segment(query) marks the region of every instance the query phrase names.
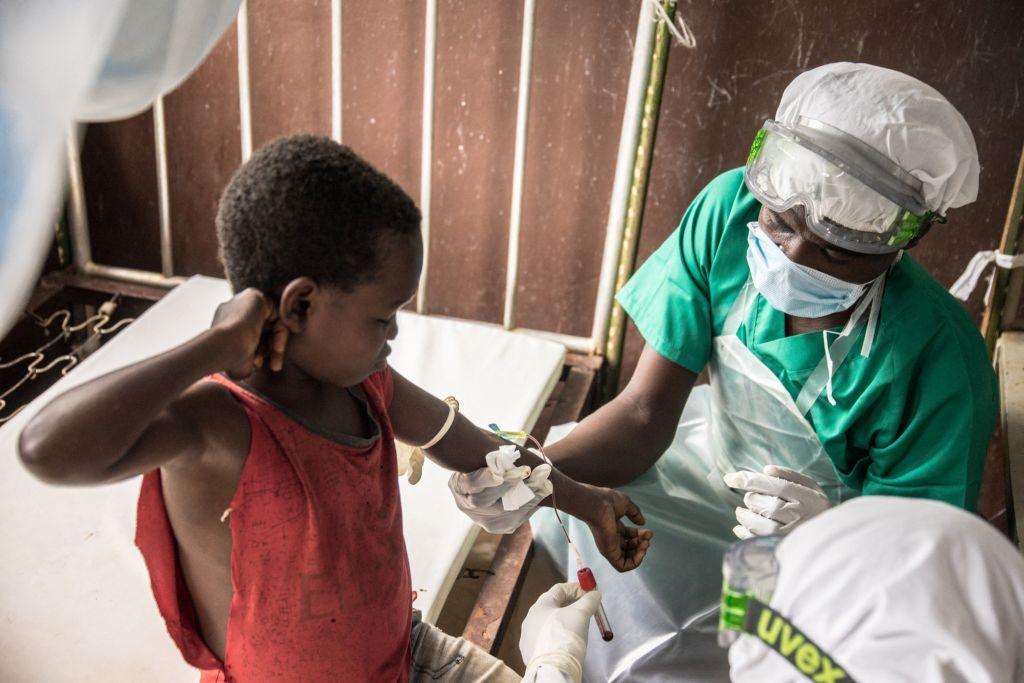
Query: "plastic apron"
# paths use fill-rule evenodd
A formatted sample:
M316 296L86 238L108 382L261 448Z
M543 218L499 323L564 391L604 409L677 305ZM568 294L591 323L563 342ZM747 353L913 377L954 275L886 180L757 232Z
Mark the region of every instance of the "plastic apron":
M863 352L870 348L884 284L883 275L859 302L842 333L828 332L834 338L821 362L811 374L796 401L780 381L735 335L758 295L749 278L731 308L721 335L715 338L709 363L710 387L695 387L685 407L672 445L651 469L621 489L645 512L646 526L655 532L652 548L637 571L619 574L599 555L586 525L572 517L563 516L585 560L594 569L615 637L606 644L592 625L584 671L584 681L728 681L727 650L717 647L717 616L721 584L721 560L725 549L734 541L735 508L742 505L742 496L724 485L722 475L741 469L759 471L767 464L783 465L814 478L835 504L857 493L842 485L806 414L823 391L830 390L832 376L854 346L855 332L867 323ZM542 510L533 517L534 536L573 577L577 568L550 510Z

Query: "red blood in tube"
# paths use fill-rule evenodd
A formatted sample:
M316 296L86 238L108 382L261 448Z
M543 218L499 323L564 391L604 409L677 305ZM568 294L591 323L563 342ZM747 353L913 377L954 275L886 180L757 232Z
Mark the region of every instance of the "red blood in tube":
M592 571L589 567L585 567L577 571L578 581L582 589L587 592L594 590L597 586L596 580L593 575Z

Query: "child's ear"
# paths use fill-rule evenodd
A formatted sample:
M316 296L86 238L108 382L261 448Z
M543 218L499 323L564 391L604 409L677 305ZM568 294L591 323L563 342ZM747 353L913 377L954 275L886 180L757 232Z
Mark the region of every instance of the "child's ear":
M285 287L280 298L278 308L278 315L283 325L293 334L301 332L304 328L308 319L308 315L319 292L319 288L315 281L307 277L302 277L291 281Z

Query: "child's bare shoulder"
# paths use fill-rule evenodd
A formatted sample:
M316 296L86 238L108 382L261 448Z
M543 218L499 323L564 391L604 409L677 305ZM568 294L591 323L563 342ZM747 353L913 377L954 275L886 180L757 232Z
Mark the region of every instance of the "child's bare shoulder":
M247 413L228 387L218 382L205 379L194 384L168 406L168 411L172 413L180 424L186 424L200 435L204 444L202 460L216 467L222 460L234 461L247 455L251 436L251 429Z

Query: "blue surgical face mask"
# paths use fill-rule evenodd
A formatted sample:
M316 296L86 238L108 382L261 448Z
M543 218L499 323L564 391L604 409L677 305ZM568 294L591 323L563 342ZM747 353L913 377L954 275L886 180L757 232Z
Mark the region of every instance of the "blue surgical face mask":
M872 283L855 284L844 281L822 272L794 263L782 251L763 231L757 222L748 223L749 229L747 259L754 286L773 308L790 315L806 318L819 318L847 310L857 302Z

